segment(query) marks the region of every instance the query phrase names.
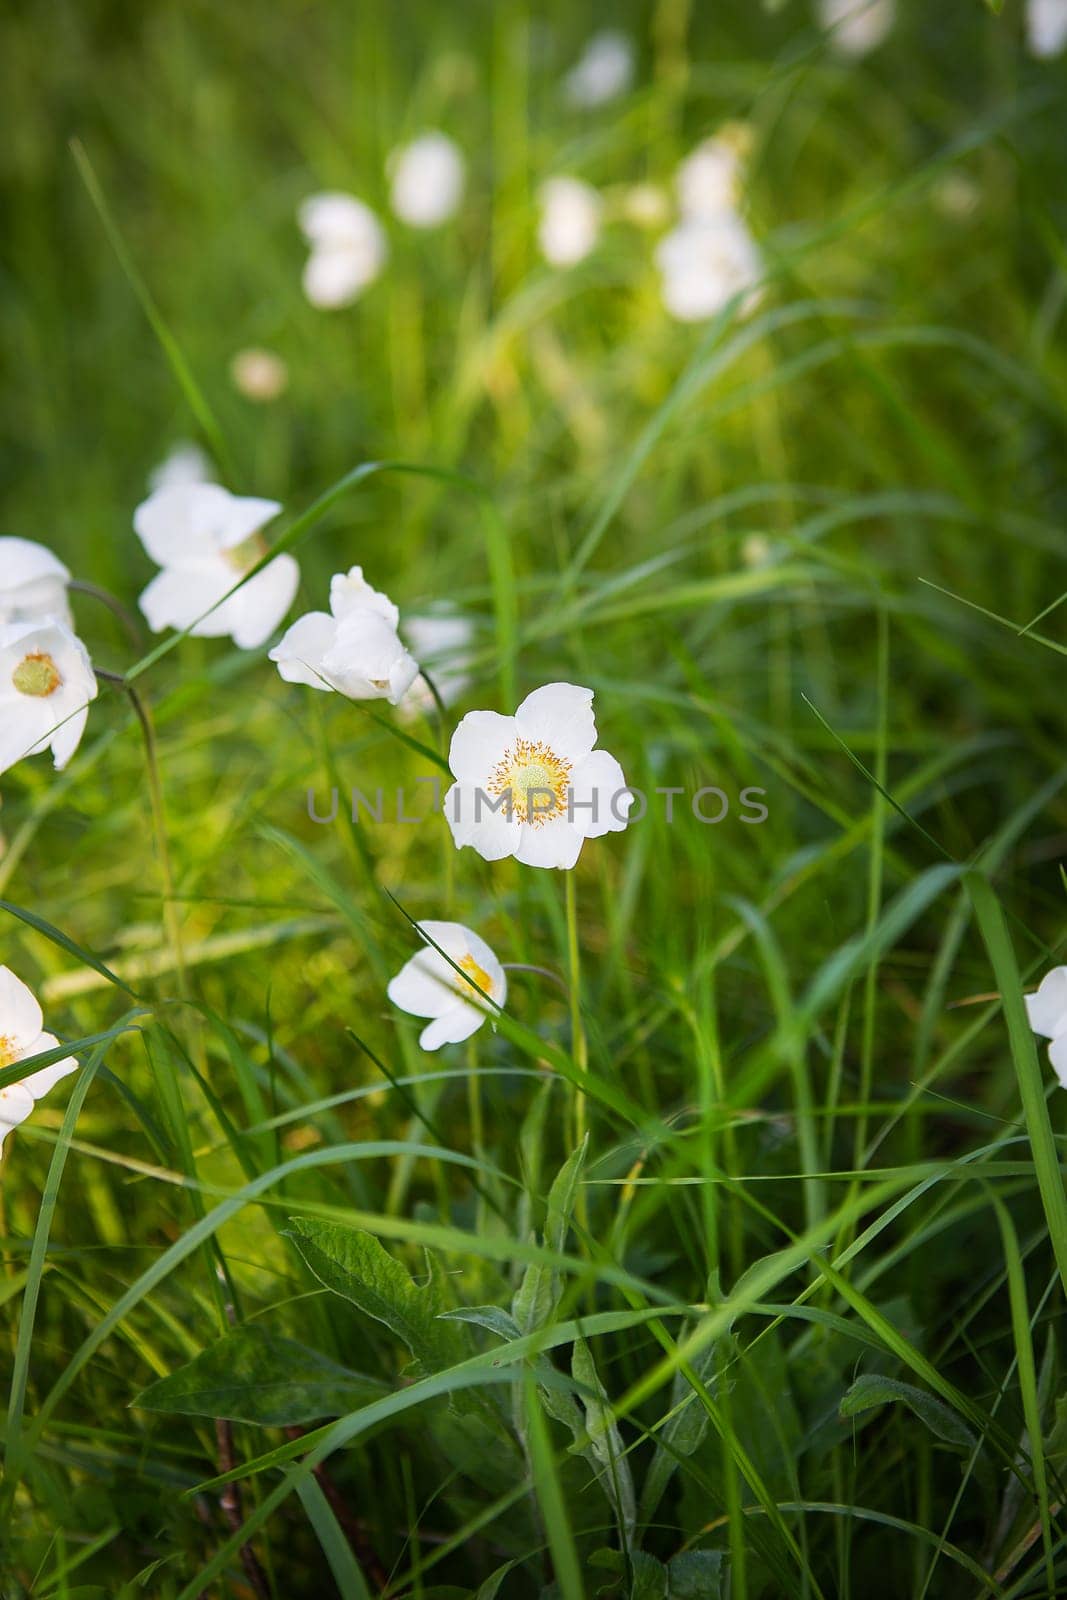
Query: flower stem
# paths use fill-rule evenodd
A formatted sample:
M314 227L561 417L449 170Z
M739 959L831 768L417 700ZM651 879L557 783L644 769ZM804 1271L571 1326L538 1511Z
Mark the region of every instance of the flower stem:
M565 901L567 932L571 1041L573 1059L580 1072L585 1074L588 1064L587 1043L581 1016L581 988L575 874L571 871L565 874ZM580 1145L585 1135L587 1115L585 1091L576 1086L573 1105L574 1149Z

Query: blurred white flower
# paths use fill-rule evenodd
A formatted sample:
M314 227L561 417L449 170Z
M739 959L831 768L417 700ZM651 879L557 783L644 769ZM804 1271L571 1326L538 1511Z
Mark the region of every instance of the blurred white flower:
M139 605L154 633L168 627L190 630L196 637L230 636L240 649L257 649L275 631L292 603L299 581L299 568L291 555L279 555L226 600L227 592L267 553L268 547L259 530L282 509L279 503L264 499L234 496L216 484L185 484L158 489L134 513L134 528L148 555L162 569L140 595Z
M742 161L751 139L750 131L742 125L732 125L715 136L704 140L679 165L675 180L682 217L689 219L711 220L736 210L740 199L740 177Z
M258 403L268 403L280 397L288 386L289 374L287 365L283 359L273 352L259 348L249 348L236 352L230 364L230 375L234 386L245 398Z
M656 261L662 275L662 297L667 311L680 321L700 321L717 314L739 291L750 290L741 307L744 312L756 303L762 268L761 254L744 221L734 214L725 214L716 220L686 219L660 241L656 251Z
M572 105L588 108L606 103L624 93L632 82L634 70L634 50L630 38L619 30L605 29L590 38L581 57L564 79L565 94Z
M70 624L71 618L67 595L71 574L64 564L44 545L18 537L0 537L0 624L52 616Z
M1049 1059L1062 1086L1067 1087L1067 966L1060 966L1051 970L1042 981L1035 994L1024 996L1031 1027L1035 1033L1050 1039Z
M431 1052L448 1043L458 1043L473 1035L492 1014L490 1001L500 1008L506 1001L507 981L502 966L489 946L474 932L460 923L428 920L418 924L419 930L441 949L428 945L411 958L390 982L386 992L394 1005L412 1015L433 1019L419 1037L420 1047ZM443 951L462 970L458 973L439 951Z
M415 228L434 228L452 217L461 203L465 182L465 165L463 155L454 141L440 131L430 131L391 153L387 166L391 181L390 202L394 213L402 221Z
M440 612L406 617L401 632L416 660L430 675L443 705L449 706L459 699L471 682L468 659L474 631L469 619L454 612ZM403 709L431 712L435 704L433 694L421 675L412 684L404 698Z
M1026 23L1028 47L1034 56L1043 59L1055 57L1062 52L1067 44L1067 0L1027 0Z
M743 564L750 569L758 569L769 565L773 559L774 549L770 539L764 534L754 533L746 536L742 542L740 551Z
M488 861L511 856L528 865L569 869L575 865L584 840L626 828L632 799L618 761L606 751L595 749L596 729L592 708L593 690L565 683L552 683L530 693L511 717L488 711L473 711L462 718L451 740L449 764L455 780L445 797L444 810L457 847L472 846Z
M55 1036L43 1031L43 1016L40 1005L28 987L7 966L0 966L0 1069L11 1067L18 1062L57 1048L59 1043ZM0 1089L0 1151L8 1133L28 1117L36 1101L43 1097L61 1079L77 1069L78 1063L75 1057L67 1057L51 1065L38 1069L16 1083Z
M859 58L875 50L884 42L894 25L896 13L896 0L817 0L818 17L822 28L830 34L832 47L841 55L852 58Z
M950 170L941 175L932 185L931 198L938 211L954 221L965 221L977 208L981 200L981 190L973 178L960 170Z
M556 176L546 180L539 188L541 215L538 231L540 251L551 265L562 267L574 265L586 257L595 247L599 233L602 209L602 198L590 184L572 177Z
M379 276L387 257L387 243L380 221L371 209L355 197L343 193L329 192L310 197L299 207L299 223L311 250L303 275L304 292L310 303L319 309L335 309L351 304Z
M65 623L51 616L36 620L13 622L0 626L0 773L25 757L51 748L56 770L64 768L78 747L87 720L89 703L97 696L97 684L86 648Z
M670 199L665 190L659 185L649 182L642 182L629 186L622 199L622 213L626 220L638 227L652 229L662 226L670 215Z
M197 444L187 441L182 441L175 445L169 454L149 475L148 486L151 491L173 486L214 482L214 469L207 455Z
M365 583L360 566L354 566L345 574L335 575L331 581L330 612L310 612L293 623L270 655L284 680L327 691L334 690L352 699L386 699L395 706L409 689L419 669L398 635L398 609L386 596Z

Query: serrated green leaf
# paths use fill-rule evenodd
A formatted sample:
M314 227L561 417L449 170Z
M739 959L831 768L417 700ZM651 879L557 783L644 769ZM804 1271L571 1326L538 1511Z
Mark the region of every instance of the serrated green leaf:
M578 1447L594 1467L602 1487L614 1510L627 1546L636 1520L636 1501L631 1471L607 1393L601 1382L588 1343L580 1337L575 1341L572 1359L572 1375L582 1391L580 1397L585 1413L587 1442L584 1448Z
M418 1287L405 1267L383 1247L375 1236L362 1230L306 1218L293 1218L289 1232L310 1270L325 1287L349 1300L367 1315L386 1325L404 1343L415 1359L430 1371L439 1370L466 1355L458 1328L438 1316L442 1308L434 1285Z
M560 1254L564 1251L588 1144L587 1135L582 1143L568 1158L557 1175L549 1192L543 1241L546 1249ZM532 1264L527 1268L512 1304L512 1313L522 1333L529 1333L546 1324L558 1302L561 1289L560 1274L548 1265Z
M212 1344L189 1363L145 1389L132 1403L155 1412L216 1417L265 1425L290 1425L345 1413L388 1392L384 1383L350 1370L314 1350L252 1325L238 1327Z
M668 1592L668 1570L656 1557L644 1552L634 1551L631 1558L633 1576L630 1592L631 1600L667 1600Z
M851 1417L892 1402L904 1403L939 1438L955 1447L970 1450L976 1446L975 1435L948 1406L925 1391L881 1374L864 1374L857 1378L840 1402L839 1413L842 1417Z

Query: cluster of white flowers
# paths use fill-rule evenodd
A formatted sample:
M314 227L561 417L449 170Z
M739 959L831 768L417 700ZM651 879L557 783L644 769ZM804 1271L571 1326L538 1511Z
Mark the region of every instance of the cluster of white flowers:
M740 307L744 313L757 303L763 267L760 252L741 210L741 172L749 141L748 129L730 124L717 135L701 142L679 166L675 184L681 220L660 242L655 255L661 275L663 302L672 316L686 322L704 320L718 313L737 295L743 296Z
M389 256L385 229L377 213L361 199L344 192L323 192L310 197L301 204L297 219L310 249L302 281L307 300L318 309L338 309L352 304L379 277ZM413 228L428 229L440 226L457 213L464 193L466 174L464 157L455 142L444 133L433 129L392 152L385 163L390 185L390 205L397 218Z

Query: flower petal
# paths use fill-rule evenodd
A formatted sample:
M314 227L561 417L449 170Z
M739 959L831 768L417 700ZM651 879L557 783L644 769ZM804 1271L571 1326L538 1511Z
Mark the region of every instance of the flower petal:
M60 771L64 769L78 748L85 729L88 717L88 705L84 704L75 710L67 714L51 733L49 741L52 753L55 770Z
M627 788L621 765L608 751L596 749L575 767L570 779L571 803L575 825L585 837L596 838L612 831L623 831L628 824L627 814L633 802L633 795L620 793Z
M1035 994L1024 997L1030 1024L1035 1033L1051 1038L1067 1031L1067 965L1061 965L1053 969L1044 977Z
M299 584L300 574L297 561L284 552L246 582L232 598L234 605L234 620L230 632L236 647L247 650L258 649L275 632L292 604Z
M522 824L516 859L525 865L569 870L576 864L585 836L579 828L562 816L557 820L538 825Z
M235 580L235 574L220 557L204 560L197 567L165 568L148 584L140 596L138 604L152 631L159 632L168 627L185 629L196 623L193 634L198 637L223 637L229 632L229 624L223 608L216 605ZM213 605L217 608L197 621Z
M40 715L40 702L35 702L29 697L14 694L0 698L0 773L4 772L26 757L42 752L48 746L50 730L49 719Z
M269 653L269 658L277 664L280 675L285 681L304 684L323 691L333 691L333 685L325 679L322 662L335 641L337 624L333 617L323 612L311 612L298 619L288 629L279 643Z
M454 783L446 793L443 808L457 848L472 846L487 860L499 860L515 854L519 846L521 825L513 814L510 819L504 810L491 812L483 789L477 784Z
M20 1083L14 1083L0 1090L0 1151L2 1151L6 1135L27 1118L33 1110L34 1101L32 1095Z
M486 1019L485 1013L459 1000L456 1005L429 1024L420 1035L419 1042L421 1048L426 1051L433 1051L445 1044L462 1042L474 1034Z
M577 762L590 753L596 742L596 727L592 708L593 690L568 683L552 683L539 688L526 697L516 710L515 720L523 737L545 742L556 754L571 762Z
M1051 1041L1049 1048L1049 1058L1061 1085L1067 1088L1067 1030Z
M18 1059L30 1051L41 1034L43 1023L43 1015L40 1005L30 989L5 965L0 970L0 1038L9 1040Z
M458 976L441 954L434 948L427 946L409 959L401 970L390 981L387 987L387 995L391 1002L410 1014L425 1017L437 1017L462 1002L456 988Z
M344 574L336 574L331 578L330 591L330 609L335 618L341 619L352 611L372 611L384 618L395 630L399 625L399 611L395 604L383 593L375 589L364 579L361 566L355 564Z
M48 1066L43 1067L19 1080L21 1086L29 1092L35 1101L40 1099L46 1094L64 1077L77 1070L79 1063L75 1057L67 1057ZM32 1054L37 1055L58 1047L60 1041L51 1033L41 1033L33 1043Z
M517 720L491 711L471 711L461 719L453 734L449 750L449 766L455 778L461 782L485 786L493 769L520 735Z

